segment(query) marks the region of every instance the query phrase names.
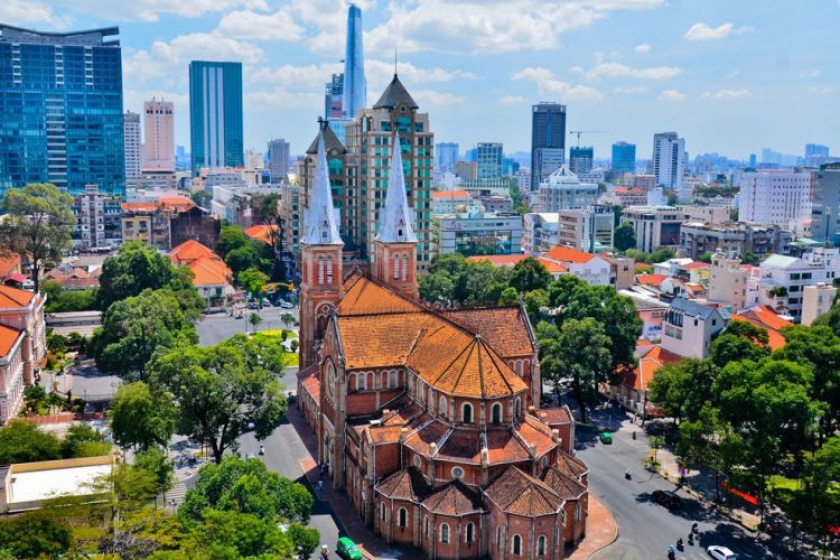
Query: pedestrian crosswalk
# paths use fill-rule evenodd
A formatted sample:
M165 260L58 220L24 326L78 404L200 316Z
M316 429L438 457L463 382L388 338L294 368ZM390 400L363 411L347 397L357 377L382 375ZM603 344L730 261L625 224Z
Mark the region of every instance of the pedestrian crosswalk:
M165 506L169 507L181 505L184 502L187 489L186 485L183 481L179 481L167 492L161 498L165 497Z

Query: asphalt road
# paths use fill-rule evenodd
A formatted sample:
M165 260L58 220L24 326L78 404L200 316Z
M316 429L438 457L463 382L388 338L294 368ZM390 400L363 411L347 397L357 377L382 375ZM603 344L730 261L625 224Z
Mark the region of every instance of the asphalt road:
M299 316L299 308L289 309L273 307L265 307L259 311L247 309L243 309L243 318L239 319L219 313L206 315L196 326L201 346L212 346L238 333L252 332L253 328L249 321L249 317L252 312L258 312L263 320L257 327L257 331L270 330L278 330L285 327L280 318L284 313L289 312L298 320Z
M666 559L668 547L682 536L686 551L677 553L676 559L692 560L709 559L705 548L710 545L725 545L738 554L738 560L778 558L751 534L726 518L706 511L701 504L683 492L677 492L683 500L683 508L673 512L651 501L650 496L654 490L673 490L675 485L643 469L643 460L650 450L641 429L612 411L603 413L597 411L599 428L579 428L576 432L578 455L590 467L589 488L613 514L619 529L619 537L615 543L590 558L594 560L637 560ZM613 431L614 444L610 445L601 444L596 437L601 428ZM690 547L687 540L691 526L696 520L701 535ZM626 480L624 474L627 469L631 472L632 480ZM632 439L633 430L639 431L637 439Z

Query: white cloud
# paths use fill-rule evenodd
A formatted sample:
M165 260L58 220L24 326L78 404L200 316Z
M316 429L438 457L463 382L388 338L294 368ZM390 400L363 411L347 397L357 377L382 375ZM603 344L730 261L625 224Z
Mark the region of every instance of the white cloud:
M813 86L809 88L809 92L819 95L830 95L837 91L838 88L833 86Z
M421 91L412 92L412 97L422 106L432 105L433 106L445 106L462 105L467 101L466 97L450 93L427 90L419 90Z
M503 96L498 100L498 104L503 105L516 105L529 103L527 98L520 96Z
M628 86L630 87L619 86L614 89L615 93L627 95L634 95L643 94L648 92L648 86Z
M821 70L817 69L812 70L804 72L800 75L801 78L806 79L814 79L820 77L822 74Z
M735 78L741 74L741 72L740 68L737 68L726 74L726 77L729 79Z
M647 53L651 51L651 46L648 44L640 44L634 47L634 51L638 53Z
M120 21L140 21L153 22L158 21L162 15L171 14L183 17L193 18L200 17L212 12L226 12L237 9L256 10L268 11L269 7L266 0L118 0L107 2L100 0L52 0L54 5L95 16L99 18Z
M748 32L753 29L748 26L742 26L736 29L730 21L713 28L707 24L701 22L692 25L684 35L683 38L689 41L700 41L719 40L724 39L732 34L740 34Z
M427 68L419 68L408 62L399 62L397 68L398 73L405 82L410 83L435 82L450 82L458 80L475 80L479 77L475 73L459 70L447 70L439 67ZM365 61L366 78L371 82L387 84L392 79L394 72L393 60L389 62L369 59Z
M296 24L293 15L287 6L273 13L263 14L248 10L230 12L223 17L216 31L221 35L235 39L258 40L300 41L304 36L304 28Z
M401 52L430 51L453 53L483 54L524 50L545 50L559 47L559 36L568 31L584 28L605 17L613 10L637 10L654 8L662 4L665 0L582 0L571 2L564 0L534 0L478 2L474 0L423 0L425 1L389 2L389 20L369 32L365 39L373 50L390 50L398 39Z
M550 94L559 97L565 101L586 100L599 100L603 99L603 94L598 90L591 87L580 85L575 85L555 79L552 72L546 68L538 67L529 67L512 75L510 79L515 80L531 81L537 83L539 94Z
M687 95L675 89L669 89L671 90L666 90L661 93L658 98L665 101L681 101L686 99Z
M741 99L751 97L752 93L747 89L740 89L736 90L728 89L721 89L714 92L706 92L702 94L702 98L708 98L720 100L735 99Z
M315 92L291 92L281 89L276 89L272 91L249 92L244 95L244 100L249 108L253 107L257 109L264 108L273 110L273 111L292 108L303 109L313 109L313 115L323 108L323 94Z
M45 25L51 28L60 29L67 28L73 21L71 17L64 15L59 15L55 14L52 8L40 2L24 0L3 0L0 4L0 20L10 25L23 26L31 24Z
M313 89L321 89L332 74L343 72L343 65L335 63L328 64L297 66L288 64L275 68L262 67L248 73L248 82L257 83L273 84L284 87L291 86Z
M642 79L661 80L672 78L680 74L682 69L670 66L664 66L640 68L635 68L616 62L611 62L599 60L593 68L585 74L591 79L597 79L603 77L626 77Z

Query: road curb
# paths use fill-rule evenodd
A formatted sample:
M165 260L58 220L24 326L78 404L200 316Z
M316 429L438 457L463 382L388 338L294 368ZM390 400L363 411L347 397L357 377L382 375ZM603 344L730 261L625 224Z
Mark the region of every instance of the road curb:
M617 523L611 511L599 500L595 498L607 514L614 528L613 534L609 541L599 548L593 551L587 556L587 560L597 553L611 545L616 541L619 535L619 531Z
M727 511L724 511L717 507L711 502L705 499L700 493L689 487L680 485L678 481L672 478L668 473L656 472L665 479L675 485L677 489L680 489L694 498L707 510L713 510L717 513L727 518L750 533L751 534L756 534L759 532L757 528L750 526L743 522L741 517Z

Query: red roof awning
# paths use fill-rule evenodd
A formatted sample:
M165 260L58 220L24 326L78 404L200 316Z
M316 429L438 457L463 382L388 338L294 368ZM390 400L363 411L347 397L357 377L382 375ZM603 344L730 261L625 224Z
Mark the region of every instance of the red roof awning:
M7 281L22 282L23 282L29 278L21 273L16 272L10 275L6 278Z

